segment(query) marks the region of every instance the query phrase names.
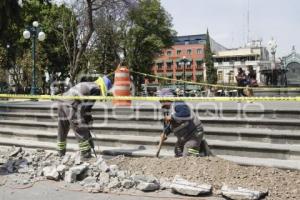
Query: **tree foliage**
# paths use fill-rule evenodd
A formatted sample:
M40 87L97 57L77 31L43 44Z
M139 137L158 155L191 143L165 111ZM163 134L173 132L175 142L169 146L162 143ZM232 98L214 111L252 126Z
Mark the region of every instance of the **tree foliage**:
M124 40L126 60L131 69L135 71L142 72L150 73L155 58L161 54L163 49L171 47L173 44L176 33L172 28L171 18L170 16L161 5L160 0L140 0L138 6L131 10L128 15L126 32ZM134 76L136 85L140 86L143 80L139 77Z
M210 38L208 30L207 31L206 37L207 35L205 50L205 57L206 75L207 83L212 84L216 84L217 82L217 71L215 67L214 66L213 57L213 53L211 49L210 40Z

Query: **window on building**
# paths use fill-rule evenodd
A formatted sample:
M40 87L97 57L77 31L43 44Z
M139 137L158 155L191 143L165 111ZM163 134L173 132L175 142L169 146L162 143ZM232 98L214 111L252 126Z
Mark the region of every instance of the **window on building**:
M188 75L187 77L186 75L186 81L192 81L192 75Z
M178 63L177 61L177 69L182 69L182 67L181 63Z
M188 49L187 52L188 55L191 55L192 54L192 50L190 49Z
M181 80L182 78L182 76L176 76L177 81L178 80Z
M197 54L202 54L203 52L203 50L199 48L198 50L197 48Z
M230 71L229 73L228 82L230 83L234 83L234 71Z
M192 62L188 62L190 63L186 65L187 69L191 69L192 67Z
M159 63L157 64L158 70L162 70L163 67L163 63Z
M167 68L168 70L172 69L172 63L170 62L167 63Z
M181 50L177 50L177 55L180 55L182 51Z
M223 71L218 71L218 82L223 82Z
M167 56L171 56L172 55L172 51L167 51Z
M196 60L196 64L198 69L202 68L203 61L201 60L197 61Z

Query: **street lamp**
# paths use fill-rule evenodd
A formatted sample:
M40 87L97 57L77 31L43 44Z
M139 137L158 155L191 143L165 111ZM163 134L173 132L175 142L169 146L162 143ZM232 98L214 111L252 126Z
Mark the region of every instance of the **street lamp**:
M184 56L183 57L180 61L180 65L182 66L183 64L184 70L183 68L183 73L184 87L184 96L186 96L186 84L185 80L186 82L185 70L187 65L190 65L190 63L188 59Z
M7 61L6 59L7 65L7 69L11 68L10 67L9 60L9 56L10 44L8 44L6 45L7 51Z
M275 79L274 75L274 71L276 67L276 60L275 56L277 47L277 44L275 40L274 39L273 37L271 40L271 41L268 42L268 44L270 51L272 55L272 67L271 65L272 76L271 81L273 86L275 84L274 77Z
M35 58L36 43L36 39L38 39L40 41L44 41L46 36L44 32L40 30L39 25L40 24L36 21L35 20L32 24L32 26L27 28L23 33L23 37L26 39L30 39L31 36L32 38L32 61L33 59L32 68L33 68L32 73L32 79L31 94L34 95L36 94L36 73L35 64L36 56Z

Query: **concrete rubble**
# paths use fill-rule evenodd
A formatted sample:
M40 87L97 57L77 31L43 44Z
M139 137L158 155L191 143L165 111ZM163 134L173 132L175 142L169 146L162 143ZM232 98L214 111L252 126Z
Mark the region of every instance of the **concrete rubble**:
M193 196L206 195L211 194L212 190L212 186L207 184L200 184L192 182L186 181L188 180L183 179L179 176L175 176L175 177L171 185L170 186L173 192L185 195Z
M116 165L108 165L105 159L99 155L97 159L93 158L87 162L80 160L77 153L65 155L62 159L55 154L56 153L46 152L40 149L31 151L25 151L21 148L15 147L5 154L0 156L0 170L8 173L16 173L20 178L15 181L16 183L26 185L42 178L57 181L63 181L67 184L78 184L84 190L91 193L96 193L113 191L138 190L145 192L152 192L158 190L169 190L174 193L182 195L194 196L207 195L212 195L212 186L207 184L201 184L187 181L179 176L175 176L174 179L161 178L159 179L153 176L149 176L137 171L130 172L128 171L123 171ZM241 188L236 189L232 189L225 186L222 189L221 194L227 198L234 199L258 199L266 194Z
M258 200L264 198L267 194L267 192L264 192L251 190L244 188L240 187L234 188L229 187L225 185L221 188L221 194L225 197L234 200Z

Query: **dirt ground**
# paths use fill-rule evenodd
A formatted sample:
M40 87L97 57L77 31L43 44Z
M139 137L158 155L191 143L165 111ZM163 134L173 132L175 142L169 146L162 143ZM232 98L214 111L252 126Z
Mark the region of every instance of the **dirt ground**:
M176 175L180 175L188 180L203 183L207 183L213 185L214 190L214 194L218 194L221 187L224 184L231 186L236 186L263 191L268 190L269 196L265 199L276 200L294 199L299 200L300 198L300 171L283 170L279 169L263 167L252 167L240 166L236 164L216 157L202 158L192 158L194 157L183 158L131 158L120 156L109 161L110 164L117 164L121 169L133 172L139 171L146 175L153 175L159 178L167 178L171 180Z

